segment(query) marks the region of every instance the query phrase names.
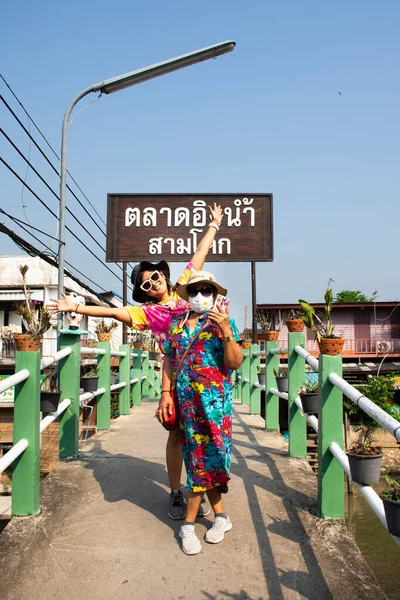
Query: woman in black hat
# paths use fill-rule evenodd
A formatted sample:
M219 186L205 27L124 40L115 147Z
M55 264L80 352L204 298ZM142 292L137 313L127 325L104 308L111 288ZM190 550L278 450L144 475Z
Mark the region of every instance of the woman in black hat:
M156 263L143 261L134 267L131 277L133 288L132 298L137 302L142 303L142 307L130 305L118 308L91 306L75 304L71 298L63 293L63 300L51 299L50 306L57 312L77 312L86 316L112 318L118 320L135 330L151 330L157 340L161 349L166 339L173 318L187 311L188 303L177 295L174 288L186 283L193 272L201 270L209 250L221 223L223 214L221 206L214 203L213 207L209 207L212 219L205 234L198 245L195 253L174 286L170 280L170 270L166 261L162 260ZM171 487L170 501L168 515L174 519L184 519L186 512L186 504L185 499L180 489L180 481L183 461L178 431L169 432L166 451L167 468ZM211 511L204 501L199 510L199 516L205 516Z

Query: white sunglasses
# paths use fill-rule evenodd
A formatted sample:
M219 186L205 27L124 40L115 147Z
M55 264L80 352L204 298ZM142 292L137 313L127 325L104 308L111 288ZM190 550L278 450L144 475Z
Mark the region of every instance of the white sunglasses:
M151 274L151 276L140 285L140 289L141 289L146 292L150 291L150 290L155 282L156 283L161 277L161 273L157 270Z

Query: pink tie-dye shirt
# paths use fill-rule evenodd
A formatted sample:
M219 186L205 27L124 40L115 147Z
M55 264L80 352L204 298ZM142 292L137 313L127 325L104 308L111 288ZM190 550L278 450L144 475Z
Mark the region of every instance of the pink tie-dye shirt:
M145 330L150 329L155 337L161 349L166 339L173 318L180 315L188 310L189 303L178 296L174 290L171 297L168 301L159 303L150 303L139 306L131 306L129 305L124 307L129 313L131 320L130 329ZM189 263L178 280L176 284L186 284L191 274L195 269L191 262Z

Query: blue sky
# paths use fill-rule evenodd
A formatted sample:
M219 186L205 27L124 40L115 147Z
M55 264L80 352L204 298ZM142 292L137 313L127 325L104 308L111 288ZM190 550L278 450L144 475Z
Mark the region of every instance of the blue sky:
M107 193L127 192L274 193L274 263L257 263L257 302L294 302L300 297L320 302L329 277L335 280L333 290L358 289L369 295L377 288L380 300L398 300L399 209L399 108L400 4L396 1L277 1L161 2L54 2L44 1L12 3L8 0L1 7L4 26L0 42L1 72L58 154L60 149L61 123L66 106L79 91L98 81L228 39L236 40L235 52L99 99L79 114L69 129L68 169L105 222ZM56 236L56 222L4 165L0 164L1 207L19 218ZM250 263L211 263L207 265L229 289L233 316L242 328L246 304L251 310ZM121 292L119 280L88 255L75 241L67 237L66 259L105 288ZM0 115L2 127L57 192L57 179L1 102ZM1 135L1 155L56 213L58 203ZM0 93L28 128L28 120L1 79ZM95 236L99 233L70 196L67 204ZM18 248L4 236L0 236L0 254L19 253ZM34 242L7 218L1 218L8 226ZM172 273L177 277L183 265L173 264ZM94 95L77 105L80 111ZM67 226L77 227L68 215Z

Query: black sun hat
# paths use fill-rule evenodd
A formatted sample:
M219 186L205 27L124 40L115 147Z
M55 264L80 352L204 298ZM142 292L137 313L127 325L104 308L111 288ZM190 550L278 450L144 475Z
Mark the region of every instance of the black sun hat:
M131 276L131 282L133 286L133 290L132 295L133 299L137 302L143 303L148 301L149 299L145 292L140 288L141 283L141 274L145 271L155 271L157 270L162 272L169 281L170 277L170 270L168 264L165 260L162 260L157 263L152 263L148 261L142 261L137 265L133 268Z

